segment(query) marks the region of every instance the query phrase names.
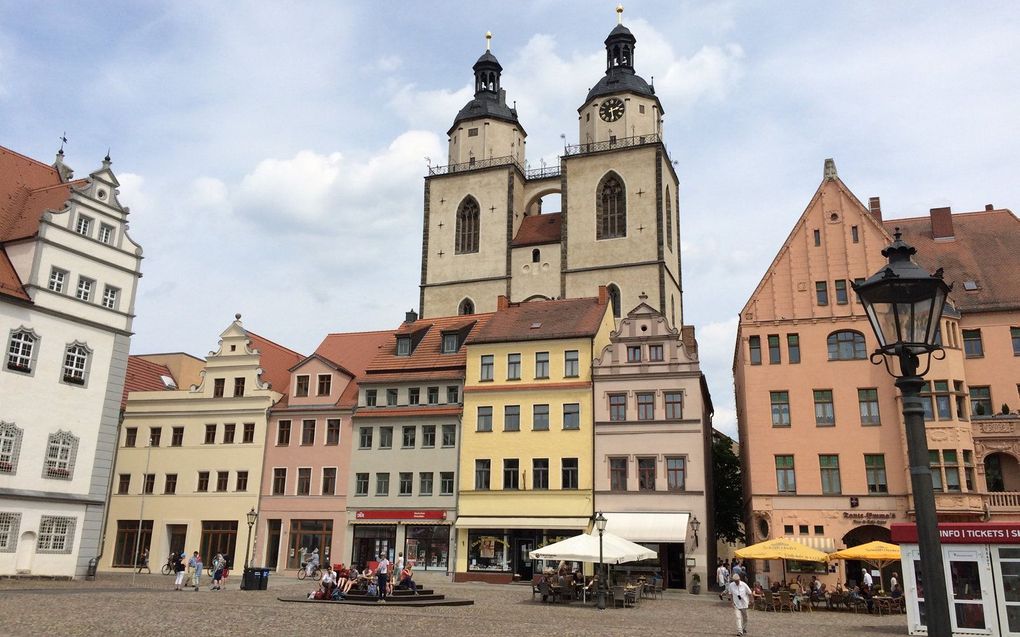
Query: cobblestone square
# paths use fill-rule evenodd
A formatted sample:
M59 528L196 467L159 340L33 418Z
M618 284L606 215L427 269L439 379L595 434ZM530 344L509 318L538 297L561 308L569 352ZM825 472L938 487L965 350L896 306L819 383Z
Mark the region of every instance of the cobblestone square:
M554 635L659 636L735 635L732 610L713 593L694 596L681 591L667 591L663 599L642 600L637 608L597 611L589 604L552 605L533 600L530 587L524 585L452 584L442 578L422 577L422 584L450 597L474 599L474 606L421 608L343 606L331 604L297 604L278 601L277 597L298 595L313 589L314 583L297 581L292 575L271 577L269 591L249 592L238 590L239 580L231 578L224 592L209 592L207 580L201 591L173 592L171 578L158 575L138 575L133 586L130 575L100 574L97 582L21 580L0 580L0 635L12 637L39 635L120 635L129 636L189 634L207 636L374 634L427 637ZM905 615L884 616L818 611L811 613L750 613L750 636L779 637L906 635Z

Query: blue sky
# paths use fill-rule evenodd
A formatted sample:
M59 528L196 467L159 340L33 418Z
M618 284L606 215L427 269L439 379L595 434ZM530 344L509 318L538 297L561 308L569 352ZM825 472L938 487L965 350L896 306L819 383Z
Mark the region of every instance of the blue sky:
M68 131L67 159L81 177L95 168L110 146L124 201L131 206L131 234L146 250L132 350L207 352L237 311L248 328L308 354L327 332L393 328L418 299L422 186L427 157L444 164L446 129L470 95L471 65L483 50L486 29L505 69L503 83L528 132L529 163L555 162L561 133L576 142L576 108L603 71L602 41L615 22L614 2L542 2L34 3L0 0L0 144L39 159L51 161L61 132ZM823 159L834 156L842 178L861 199L881 195L886 218L925 215L931 207L949 205L956 211L1020 206L1017 153L1020 138L1020 13L1014 3L799 3L627 1L625 22L637 36L637 72L654 81L665 110L666 143L679 172L686 322L697 325L702 357L717 409L716 427L734 434L731 366L737 314L821 180Z

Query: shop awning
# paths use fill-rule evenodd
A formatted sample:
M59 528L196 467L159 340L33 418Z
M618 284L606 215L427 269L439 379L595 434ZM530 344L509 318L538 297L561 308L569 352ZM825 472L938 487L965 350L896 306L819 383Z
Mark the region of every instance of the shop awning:
M687 541L687 527L690 513L676 513L658 512L628 513L607 512L603 514L607 519L606 530L633 542L660 543L682 543Z
M785 536L785 539L792 540L826 553L831 553L837 551L835 540L832 538L821 536Z
M486 517L462 516L456 520L455 526L459 528L504 529L562 529L585 530L590 523L590 518L586 517Z

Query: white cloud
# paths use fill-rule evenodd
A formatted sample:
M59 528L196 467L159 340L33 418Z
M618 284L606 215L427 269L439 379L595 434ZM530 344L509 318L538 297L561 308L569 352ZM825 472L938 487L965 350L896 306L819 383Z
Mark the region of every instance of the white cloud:
M699 349L699 358L702 370L708 380L715 412L713 426L736 439L736 413L731 371L738 319L734 317L723 321L706 323L696 327L696 338Z
M400 56L393 54L389 54L377 59L374 65L374 68L379 71L386 72L392 72L397 70L403 66L403 61Z

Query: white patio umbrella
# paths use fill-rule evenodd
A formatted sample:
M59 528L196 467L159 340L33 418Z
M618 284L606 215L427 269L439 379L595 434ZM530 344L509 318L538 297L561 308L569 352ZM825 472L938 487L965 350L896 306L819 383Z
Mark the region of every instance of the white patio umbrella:
M597 563L599 559L599 537L597 533L584 533L529 552L531 559L589 562ZM656 558L658 553L645 547L608 532L604 532L602 538L602 561L607 564L618 564Z

